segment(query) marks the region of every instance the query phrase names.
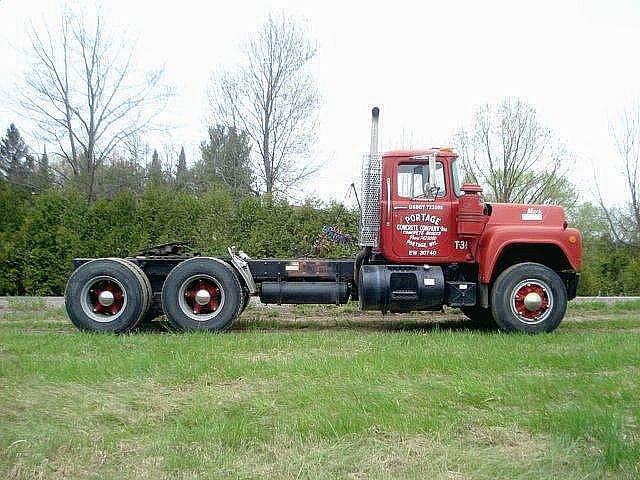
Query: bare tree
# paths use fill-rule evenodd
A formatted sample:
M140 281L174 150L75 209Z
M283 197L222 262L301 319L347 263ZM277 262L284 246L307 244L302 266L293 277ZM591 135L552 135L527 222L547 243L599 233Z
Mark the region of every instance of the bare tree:
M109 35L100 16L92 22L83 17L65 13L56 28L46 25L40 29L31 28L30 33L33 66L25 77L25 87L20 98L20 106L36 123L46 140L56 145L55 155L68 167L61 172L80 184L89 200L94 200L97 172L116 148L148 128L153 118L164 108L169 91L161 87L162 71L141 73L135 69L132 49L124 40L117 42Z
M122 151L120 156L127 157L137 164L144 165L151 154L151 150L149 144L141 137L143 136L136 134L138 135L133 135L127 138L119 148Z
M626 199L623 205L617 207L605 201L600 188L598 176L594 174L598 201L607 221L612 238L620 243L636 248L640 247L640 132L640 105L636 103L623 110L618 119L611 124L611 134L618 157L618 165L623 175Z
M465 171L469 180L481 184L485 189L487 197L498 202L543 203L556 203L571 204L576 200L573 186L567 178L570 161L568 153L562 144L556 140L550 129L541 124L533 107L520 99L506 99L494 106L487 105L477 109L470 130L463 129L454 136L454 143L462 158Z
M308 69L309 64L316 54L315 47L307 40L304 30L296 23L285 15L275 16L269 15L265 22L249 40L245 48L243 62L234 68L215 77L212 93L212 106L216 122L246 132L259 158L254 166L256 176L262 182L266 192L285 191L318 169L305 157L316 137L314 132L318 107L318 96L314 80Z

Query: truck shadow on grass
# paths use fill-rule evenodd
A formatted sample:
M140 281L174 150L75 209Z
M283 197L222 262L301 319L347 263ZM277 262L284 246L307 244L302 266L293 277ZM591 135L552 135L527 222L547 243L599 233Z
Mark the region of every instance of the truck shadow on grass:
M347 331L392 332L408 332L427 333L433 331L475 331L490 332L497 331L497 326L472 321L460 315L435 314L418 316L397 314L385 316L378 314L353 314L346 316L335 317L327 316L268 318L257 316L248 315L240 317L231 327L229 331L239 333L253 331L271 332L308 331Z
M470 320L457 309L449 308L436 312L418 312L383 315L377 312L365 312L358 310L352 303L345 306L326 306L308 305L286 306L251 306L229 327L228 332L239 334L252 332L281 333L300 331L313 332L355 331L368 332L404 332L427 333L437 331L493 333L499 330L494 324L474 321ZM571 305L560 327L564 333L579 332L606 332L611 330L633 332L640 332L640 302L626 302L618 304L610 304L580 303ZM159 317L153 322L136 329L141 333L165 333L170 330L165 317Z

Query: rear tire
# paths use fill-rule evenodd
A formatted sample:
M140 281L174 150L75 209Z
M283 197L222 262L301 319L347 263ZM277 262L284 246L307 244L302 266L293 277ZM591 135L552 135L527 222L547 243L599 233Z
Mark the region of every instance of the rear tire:
M193 331L202 330L215 332L225 330L238 316L244 302L242 287L233 269L224 262L218 259L205 257L196 257L185 261L174 267L165 280L162 290L162 303L163 309L171 325L182 331Z
M567 306L567 295L565 287L557 273L542 264L534 263L520 263L510 267L500 274L494 283L491 295L492 301L491 311L496 322L503 330L531 333L551 332L557 327L565 315Z
M127 260L115 258L106 258L89 261L76 269L67 283L65 291L65 305L68 316L74 325L81 330L99 332L124 333L136 328L149 309L151 298L151 288L148 278L138 266Z

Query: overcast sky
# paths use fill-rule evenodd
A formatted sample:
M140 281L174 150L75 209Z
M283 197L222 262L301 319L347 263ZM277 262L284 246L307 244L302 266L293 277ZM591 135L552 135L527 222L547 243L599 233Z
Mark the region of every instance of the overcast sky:
M184 145L192 161L206 132L207 109L206 90L211 74L219 67L233 62L247 33L255 29L269 11L284 10L306 22L311 36L318 44L318 55L313 65L322 97L316 158L324 167L308 184L306 191L324 198L343 199L349 184L358 178L362 154L368 147L370 107L380 105L382 149L393 148L409 140L415 147L449 145L452 134L469 120L475 106L507 96L521 96L536 107L543 122L565 141L578 160L575 173L578 186L587 197L592 162L604 180L606 196L616 200L622 199L614 167L609 125L626 102L637 98L640 91L640 0L578 1L403 1L367 2L282 0L265 2L235 0L230 2L182 0L178 1L106 0L68 2L91 11L99 4L108 21L137 41L138 57L147 67L165 66L167 81L177 90L166 116L174 126L169 139L152 139L153 143L170 142ZM22 125L20 117L8 107L8 96L27 68L20 51L28 45L25 31L29 20L55 22L59 4L48 0L0 0L0 127L3 132L10 121Z

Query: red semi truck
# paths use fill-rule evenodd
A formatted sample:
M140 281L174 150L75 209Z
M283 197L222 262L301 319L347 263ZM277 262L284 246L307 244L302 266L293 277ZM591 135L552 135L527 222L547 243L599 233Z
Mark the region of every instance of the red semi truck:
M197 330L222 331L242 313L252 295L257 295L263 303L288 304L341 304L358 299L362 310L393 312L440 310L445 305L460 308L468 317L481 322L495 322L502 330L534 333L554 331L564 316L568 300L575 298L581 264L581 232L568 227L564 211L560 206L488 203L482 200L480 185L462 183L460 161L451 149L443 148L378 153L378 108L372 110L371 149L363 168L359 252L353 259L254 259L229 247L229 256L216 258L185 254L178 243L155 247L126 258L74 259L75 270L67 284L65 302L69 318L79 329L104 332L128 332L146 319L164 314L174 327L184 331Z

